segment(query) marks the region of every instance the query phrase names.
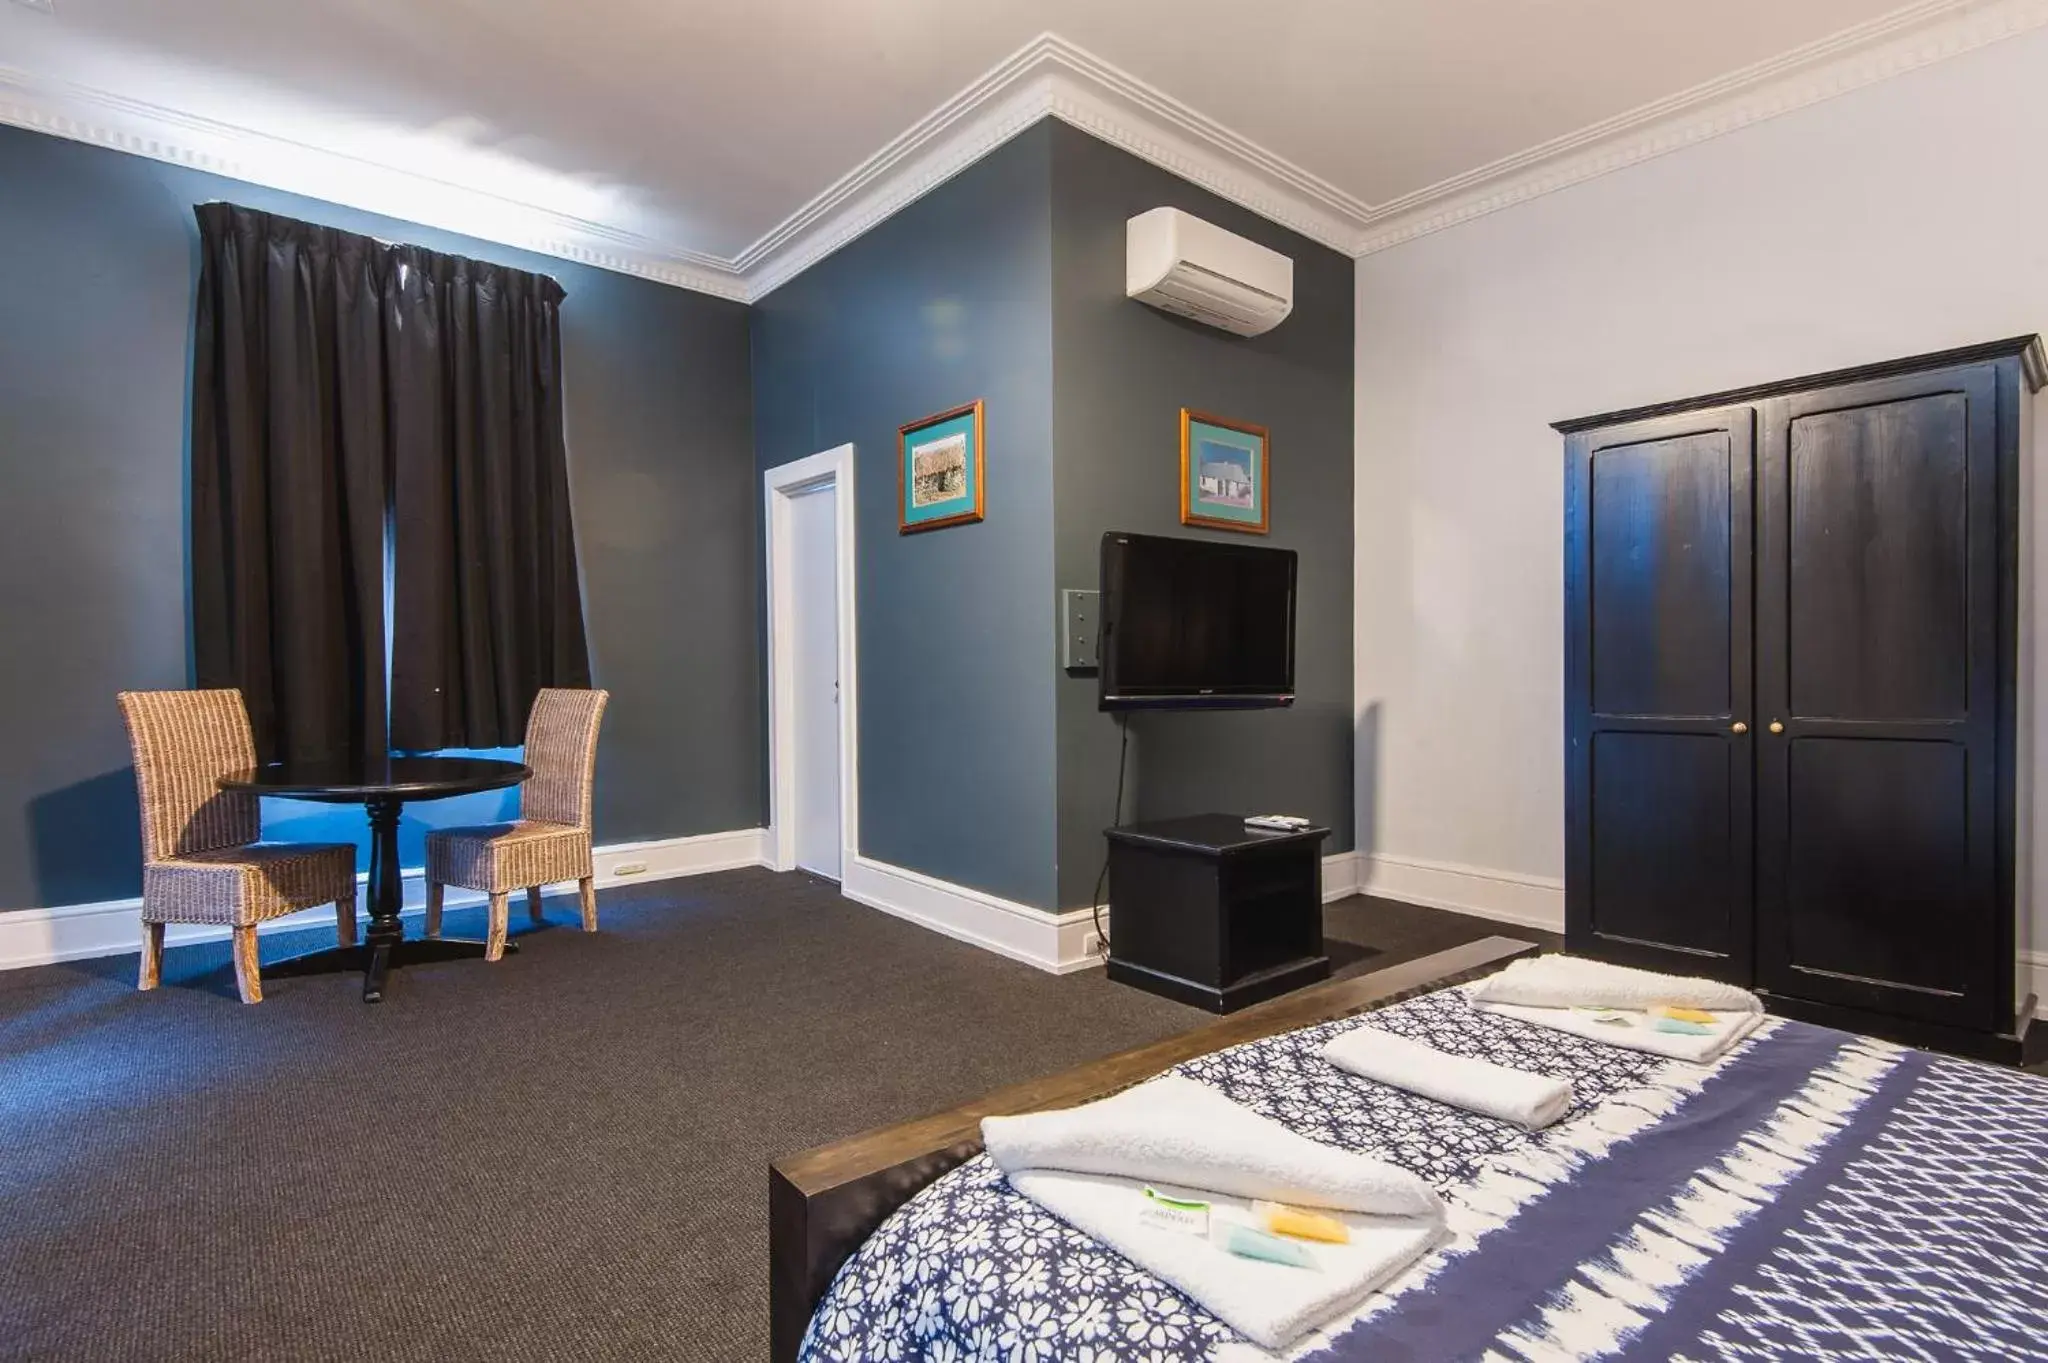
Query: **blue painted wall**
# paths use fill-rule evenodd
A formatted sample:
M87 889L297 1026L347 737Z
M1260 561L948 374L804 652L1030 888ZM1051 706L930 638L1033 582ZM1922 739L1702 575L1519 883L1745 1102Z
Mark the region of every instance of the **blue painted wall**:
M758 463L768 468L851 441L856 448L860 785L860 847L864 855L1027 904L1050 909L1055 901L1055 826L1051 256L1049 187L1050 125L1025 133L757 303L752 318ZM987 492L984 522L906 536L898 534L898 426L978 398L985 402Z
M859 486L861 845L865 855L1049 911L1091 903L1116 781L1118 731L1096 708L1096 680L1059 669L1058 588L1096 586L1098 540L1105 529L1208 535L1178 525L1178 411L1185 405L1268 425L1273 443L1272 543L1301 553L1296 706L1286 711L1226 714L1159 713L1135 719L1129 817L1208 811L1300 811L1331 826L1331 852L1352 845L1352 262L1056 120L1044 121L756 305L753 330L757 452L764 468L853 441ZM1175 205L1290 255L1296 265L1296 312L1267 337L1242 339L1149 309L1124 297L1125 221L1160 204ZM988 402L988 522L904 538L897 533L897 426L978 396Z
M613 692L599 760L597 837L610 842L757 827L765 820L758 636L756 493L746 310L742 305L56 138L0 127L0 910L124 898L140 893L139 835L132 775L113 697L116 690L190 685L185 514L192 303L198 268L193 204L216 198L552 274L561 281L571 480L595 677ZM411 865L427 822L472 822L509 813L516 796L490 795L408 809L401 842ZM278 802L266 810L267 832L290 837L353 837L361 814Z
M1354 842L1353 729L1353 261L1071 127L1055 124L1052 139L1057 574L1062 588L1097 585L1100 536L1109 529L1265 544L1299 553L1295 706L1280 711L1142 713L1133 717L1126 819L1154 819L1207 811L1299 813L1331 828L1325 852L1349 850ZM1295 307L1286 321L1261 337L1240 338L1133 302L1124 295L1126 221L1159 205L1176 207L1282 253L1294 262ZM1116 723L1098 710L1095 676L1057 679L1059 896L1062 908L1092 904L1115 795L1118 755ZM1271 533L1263 536L1183 527L1179 522L1179 411L1186 406L1269 428Z
M1350 261L1051 119L1016 138L750 308L58 139L0 128L0 634L0 909L127 897L139 889L135 798L113 691L189 685L184 499L196 202L216 197L547 272L562 280L572 486L596 678L615 693L600 757L598 838L613 842L760 826L766 819L759 471L850 441L856 446L862 853L1044 910L1089 902L1115 775L1115 729L1094 708L1094 683L1059 671L1057 589L1094 583L1096 539L1107 527L1177 533L1177 409L1186 404L1249 419L1273 430L1273 542L1302 551L1299 706L1281 714L1148 716L1137 723L1134 810L1142 817L1204 809L1294 809L1330 823L1335 851L1351 839L1352 314ZM1168 202L1288 253L1297 262L1297 312L1267 338L1235 339L1131 303L1122 296L1123 220ZM987 520L976 525L898 535L897 427L978 397L987 404ZM478 822L510 814L515 797L498 794L408 810L401 845L413 863L427 822ZM265 815L279 837L355 837L360 815L278 802Z

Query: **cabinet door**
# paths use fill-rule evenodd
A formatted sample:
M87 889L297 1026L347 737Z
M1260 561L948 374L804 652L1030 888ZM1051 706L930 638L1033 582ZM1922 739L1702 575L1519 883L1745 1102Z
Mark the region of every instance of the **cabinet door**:
M1742 406L1574 434L1567 441L1566 555L1567 621L1567 936L1572 950L1619 962L1749 983L1752 970L1751 600L1754 412Z
M1763 406L1757 605L1758 689L1758 977L1763 988L1787 996L1974 1028L1993 1027L2001 990L1997 979L2000 498L1995 369L1985 365L1856 384L1774 400Z

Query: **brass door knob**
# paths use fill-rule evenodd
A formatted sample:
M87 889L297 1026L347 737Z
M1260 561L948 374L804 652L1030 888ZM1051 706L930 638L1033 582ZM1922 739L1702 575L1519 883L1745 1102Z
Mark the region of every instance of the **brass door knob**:
M1782 734L1785 728L1781 722L1774 720L1769 725L1769 731L1773 734Z
M1742 734L1747 732L1748 727L1746 723L1738 720L1731 725L1731 732L1738 734Z

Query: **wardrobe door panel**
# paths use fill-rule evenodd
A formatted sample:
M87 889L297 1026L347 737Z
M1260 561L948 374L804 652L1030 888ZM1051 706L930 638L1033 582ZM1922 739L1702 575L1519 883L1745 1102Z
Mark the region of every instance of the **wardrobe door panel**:
M2005 990L1997 981L1999 893L2000 523L1997 393L1993 366L1979 365L1848 385L1773 400L1763 407L1757 588L1757 964L1759 985L1777 994L1966 1027L1990 1028Z
M1949 927L1971 911L1967 752L1961 745L1928 741L1800 738L1787 745L1789 840L1797 854L1787 862L1787 898L1798 910L1787 922L1788 958L1800 969L1858 981L1885 981L1901 988L1952 996L1967 988L1973 965Z
M1728 957L1737 935L1732 911L1746 899L1745 888L1729 883L1740 861L1737 784L1747 785L1748 773L1731 770L1736 748L1721 735L1610 731L1594 734L1589 800L1592 837L1589 919L1593 936L1607 942Z
M1789 710L1805 718L1960 719L1968 715L1968 404L1959 393L1940 393L1843 411L1824 411L1791 419L1786 436L1789 481Z
M1750 758L1753 413L1747 407L1700 412L1571 435L1567 444L1567 934L1572 949L1615 961L1747 981L1750 976L1751 787Z
M1718 431L1602 448L1591 459L1592 708L1600 714L1721 715L1730 708L1731 589L1730 450L1726 431Z

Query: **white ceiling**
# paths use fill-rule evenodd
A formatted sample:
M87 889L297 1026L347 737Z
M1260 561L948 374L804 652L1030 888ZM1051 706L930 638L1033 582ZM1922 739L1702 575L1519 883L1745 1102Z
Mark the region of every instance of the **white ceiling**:
M1884 75L1873 49L1938 58L1956 25L2025 6L2014 0L1715 0L1322 0L554 0L54 0L54 15L0 2L0 118L273 180L294 178L281 162L311 148L290 187L396 212L426 200L442 224L477 231L472 209L485 201L531 210L509 238L582 257L744 296L788 276L802 237L832 246L1031 119L1053 111L1346 249L1362 249L1398 213L1410 219L1497 180L1777 81L1840 82L1844 60Z

